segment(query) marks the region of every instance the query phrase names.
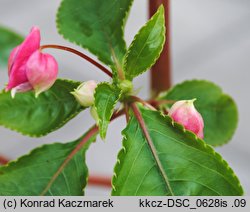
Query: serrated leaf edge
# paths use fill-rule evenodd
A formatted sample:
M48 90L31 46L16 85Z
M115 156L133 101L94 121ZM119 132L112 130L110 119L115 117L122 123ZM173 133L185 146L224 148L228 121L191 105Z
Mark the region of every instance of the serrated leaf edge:
M47 135L50 133L55 131L65 125L68 121L72 119L78 114L86 108L81 107L81 108L74 113L62 122L61 123L61 124L45 133L38 134L26 133L16 129L12 127L6 126L8 125L2 124L0 126L1 126L7 129L9 129L16 132L21 134L22 135L31 137L35 138L39 138ZM59 81L75 83L77 83L79 82L67 79L56 79ZM0 93L0 94L5 93L6 93L5 90L2 90Z
M109 121L110 123L110 119L115 108L115 106L119 100L122 94L121 90L120 90L118 98L114 103L112 106L113 106L113 107L110 118L109 117ZM104 84L110 86L110 87L114 87L114 85L107 82L102 82L98 84L97 87ZM104 139L105 139L106 135L106 133L105 131L103 136L101 132L102 130L99 129L99 133L101 138ZM98 117L98 122L97 124L100 128L100 123L101 119L99 118L98 111L97 113ZM96 106L94 102L93 108L94 107L97 112L97 107ZM94 99L96 99L96 88L94 94Z
M238 125L239 118L239 114L236 102L235 101L229 94L224 93L222 88L213 82L208 80L200 79L194 79L192 80L186 80L182 82L178 83L169 89L169 90L161 92L156 99L160 100L165 96L169 94L167 93L171 93L174 89L179 87L186 83L198 82L199 83L207 83L211 85L216 87L221 94L220 98L221 97L226 97L235 105L236 113L237 113L236 116L237 119L235 124L235 128L232 130L231 134L232 135L228 137L228 139L219 144L214 144L211 146L216 147L222 146L230 142L230 141L233 137Z
M196 140L204 149L208 153L212 154L217 160L219 162L226 168L231 175L235 182L237 182L237 186L240 191L242 196L244 193L243 188L238 178L231 167L229 165L222 157L222 156L213 149L211 145L208 144L204 141L197 137L194 133L190 131L185 129L183 126L176 122L170 117L161 113L158 110L159 115L165 118L167 122L180 131ZM117 191L115 185L118 173L119 172L121 168L120 163L121 165L121 161L123 161L126 155L127 150L126 149L126 143L127 139L125 133L127 129L127 127L122 131L123 138L121 150L118 152L117 161L115 165L112 179L111 184L112 182L112 188L111 195L113 195L113 191ZM131 118L129 122L127 125L128 126L132 120Z
M127 47L124 37L125 28L126 24L130 11L133 4L134 0L130 0L130 3L128 9L125 13L125 15L122 21L121 30L122 28L123 35L124 36L122 36L125 43L125 48L127 51Z
M27 153L14 160L12 160L8 163L0 166L0 171L3 168L8 168L9 166L17 164L19 161L24 159L28 157L32 154L38 151L51 145L60 145L67 144L75 142L80 142L83 136L81 136L81 137L73 141L72 141L65 143L58 142L47 144L42 145L33 149ZM85 191L83 190L86 188L89 176L89 171L88 167L86 163L86 152L91 144L93 142L89 142L90 138L86 144L88 145L83 147L86 147L81 149L82 153L81 153L83 157L86 167L87 170L86 175L85 181L82 190L84 196Z
M196 82L200 83L201 82L208 83L216 87L220 90L221 93L223 93L222 88L213 82L208 80L202 79L188 79L190 80L186 80L178 83L174 85L169 89L165 91L159 93L159 94L156 99L160 100L162 98L166 95L171 92L177 87L179 87L185 83L189 83Z
M95 56L97 57L97 59L109 67L113 70L113 67L117 67L116 63L110 59L111 63L106 60L103 60L101 56L94 51L93 51L86 46L73 40L70 38L66 38L63 33L62 34L61 28L59 25L59 14L62 9L63 5L65 1L66 0L62 0L58 8L56 15L56 27L58 31L59 34L66 40L67 40L72 43L85 49L91 53ZM122 40L122 45L125 51L126 51L126 42L124 38L124 30L126 19L126 17L130 10L132 4L131 2L128 9L129 10L125 12L125 16L124 17L122 20L122 24L120 30L121 28ZM112 54L111 56L110 54L111 58L113 58ZM133 3L133 0L132 1Z
M64 39L69 41L70 42L87 50L98 58L98 60L102 61L105 64L107 64L101 60L100 56L95 54L95 53L90 50L89 48L84 45L82 45L82 44L75 41L70 38L65 37L61 30L61 27L58 25L60 25L59 16L60 11L61 11L64 4L65 0L62 0L58 8L56 15L56 27L58 31L58 32ZM114 64L108 64L109 68L110 67Z
M215 156L216 159L224 165L231 175L237 184L238 187L241 191L242 189L242 196L243 194L243 189L238 178L233 170L229 165L227 161L225 161L221 155L217 152L214 149L211 145L206 143L205 141L201 139L195 134L191 131L185 129L184 126L174 121L170 116L159 113L162 114L160 115L168 119L172 122L172 126L175 127L182 132L183 132L194 139L205 149L207 153L210 153Z
M150 22L151 24L151 22L155 16L157 16L161 11L162 13L163 18L165 21L164 16L164 7L161 5L158 10L145 25L143 25L134 37L134 38L127 51L124 57L124 61L123 66L122 64L125 74L126 75L127 71L126 69L128 57L130 53L132 48L133 48L134 44L136 41L142 30L147 27ZM147 71L150 67L152 67L160 56L162 51L163 50L166 38L165 36L166 30L165 23L163 29L163 30L161 34L163 37L164 38L162 43L161 48L158 54L150 65L144 70L143 70L138 74L131 76L126 76L127 78L129 80L134 80L132 79L142 74ZM159 14L159 16L158 19L160 16ZM163 9L163 13L162 11Z

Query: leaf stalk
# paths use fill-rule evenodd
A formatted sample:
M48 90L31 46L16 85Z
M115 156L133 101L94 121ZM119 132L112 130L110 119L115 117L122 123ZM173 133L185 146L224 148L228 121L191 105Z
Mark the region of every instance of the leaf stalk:
M46 194L54 182L64 169L73 157L78 153L91 137L98 133L99 129L97 125L94 125L86 134L75 148L67 157L61 165L56 172L52 177L45 188L41 193L40 195L43 196ZM111 121L119 117L124 114L124 110L122 110L118 112L114 112L113 117L112 115Z
M40 47L40 51L41 50L48 48L60 49L61 50L70 52L77 55L82 58L86 60L94 65L107 75L112 78L113 76L113 74L106 68L102 65L86 55L85 54L74 49L69 47L58 45L48 44L50 45L44 45Z
M167 176L160 160L158 156L157 151L151 138L149 134L148 130L141 114L136 104L137 103L133 103L132 102L131 107L136 118L139 124L146 139L153 156L156 162L156 166L157 165L162 176L169 191L172 196L174 196L174 194L173 192Z

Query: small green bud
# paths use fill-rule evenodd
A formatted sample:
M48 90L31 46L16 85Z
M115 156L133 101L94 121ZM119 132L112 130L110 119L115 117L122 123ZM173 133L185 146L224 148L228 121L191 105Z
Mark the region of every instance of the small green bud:
M133 89L133 85L131 81L127 80L124 80L119 83L121 84L119 84L121 89L123 93L132 93Z

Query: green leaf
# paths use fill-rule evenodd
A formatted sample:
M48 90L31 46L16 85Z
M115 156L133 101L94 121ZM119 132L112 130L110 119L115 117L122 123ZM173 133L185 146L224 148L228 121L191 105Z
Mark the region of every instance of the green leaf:
M102 83L98 85L99 86L95 89L95 93L94 95L95 99L95 103L94 104L98 117L98 124L101 138L105 140L106 134L106 130L107 132L109 122L114 110L116 104L119 99L121 94L121 90L118 88L114 86L107 83Z
M13 100L11 97L10 92L1 91L0 96L0 124L9 129L17 131L25 135L34 136L43 136L51 132L56 130L61 127L85 108L81 107L70 92L80 84L80 83L66 80L58 79L54 85L47 91L41 94L36 98L34 92L18 93Z
M161 115L158 111L152 111L140 108L139 111L147 131L151 140L151 146L146 137L137 119L133 116L123 133L124 137L123 146L118 156L118 160L115 169L115 173L112 181L113 185L112 195L147 196L169 195L186 196L192 195L203 196L216 196L220 195L225 196L235 196L242 195L243 191L239 181L232 170L219 154L214 151L211 146L199 139L194 134L189 131L185 131L181 125L174 123L170 117Z
M122 60L126 51L126 44L123 38L124 34L123 30L128 12L132 3L132 0L121 0L117 1L111 0L99 1L101 0L93 0L89 1L83 0L63 0L57 14L57 24L59 33L63 35L64 38L82 47L87 49L98 57L100 61L110 66L114 70L121 69Z
M124 69L126 77L126 79L132 80L135 77L141 74L151 67L156 61L160 55L160 54L163 49L164 44L165 40L165 24L164 11L164 7L161 5L155 15L147 22L145 26L143 26L135 37L130 46L125 57Z
M58 171L60 166L64 163L69 154L74 150L81 139L76 141L64 144L60 143L56 143L42 146L33 150L30 154L23 156L16 161L11 162L5 166L0 167L0 196L36 196L41 195L53 177ZM55 180L51 185L45 195L52 196L79 196L84 194L84 189L87 183L88 171L85 161L85 154L88 147L94 140L96 136L92 136L80 151L78 151L59 174Z
M7 65L9 55L13 48L20 44L23 40L23 37L8 29L4 27L0 26L0 66L6 66L6 63Z
M211 82L202 80L193 80L189 81L186 81L180 84L178 84L168 91L160 95L160 99L177 100L186 100L195 98L197 99L194 103L196 108L201 114L204 120L204 140L209 144L216 146L224 144L228 142L232 137L236 129L238 120L238 116L237 107L233 99L222 91L218 86Z

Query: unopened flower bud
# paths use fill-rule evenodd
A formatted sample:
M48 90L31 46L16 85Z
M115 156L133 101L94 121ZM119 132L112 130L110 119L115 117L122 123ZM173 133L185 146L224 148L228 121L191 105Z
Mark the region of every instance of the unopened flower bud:
M195 109L193 102L197 99L192 99L194 100L184 100L178 101L174 104L172 106L170 110L169 111L169 116L176 122L183 125L185 129L189 130L196 134L199 138L203 139L204 136L203 133L204 124L203 119L200 113Z
M124 80L120 82L120 87L124 94L125 93L132 93L133 89L133 85L131 81L128 80Z
M84 82L77 87L77 89L74 89L74 91L70 93L73 94L77 101L84 107L88 107L93 105L94 103L94 93L96 86L97 88L97 83L93 80L89 80L91 81Z
M41 93L47 90L53 85L56 80L58 72L58 65L54 57L49 54L42 53L38 50L39 51L34 52L29 58L26 65L26 73L28 80L32 87L35 92L36 97Z

